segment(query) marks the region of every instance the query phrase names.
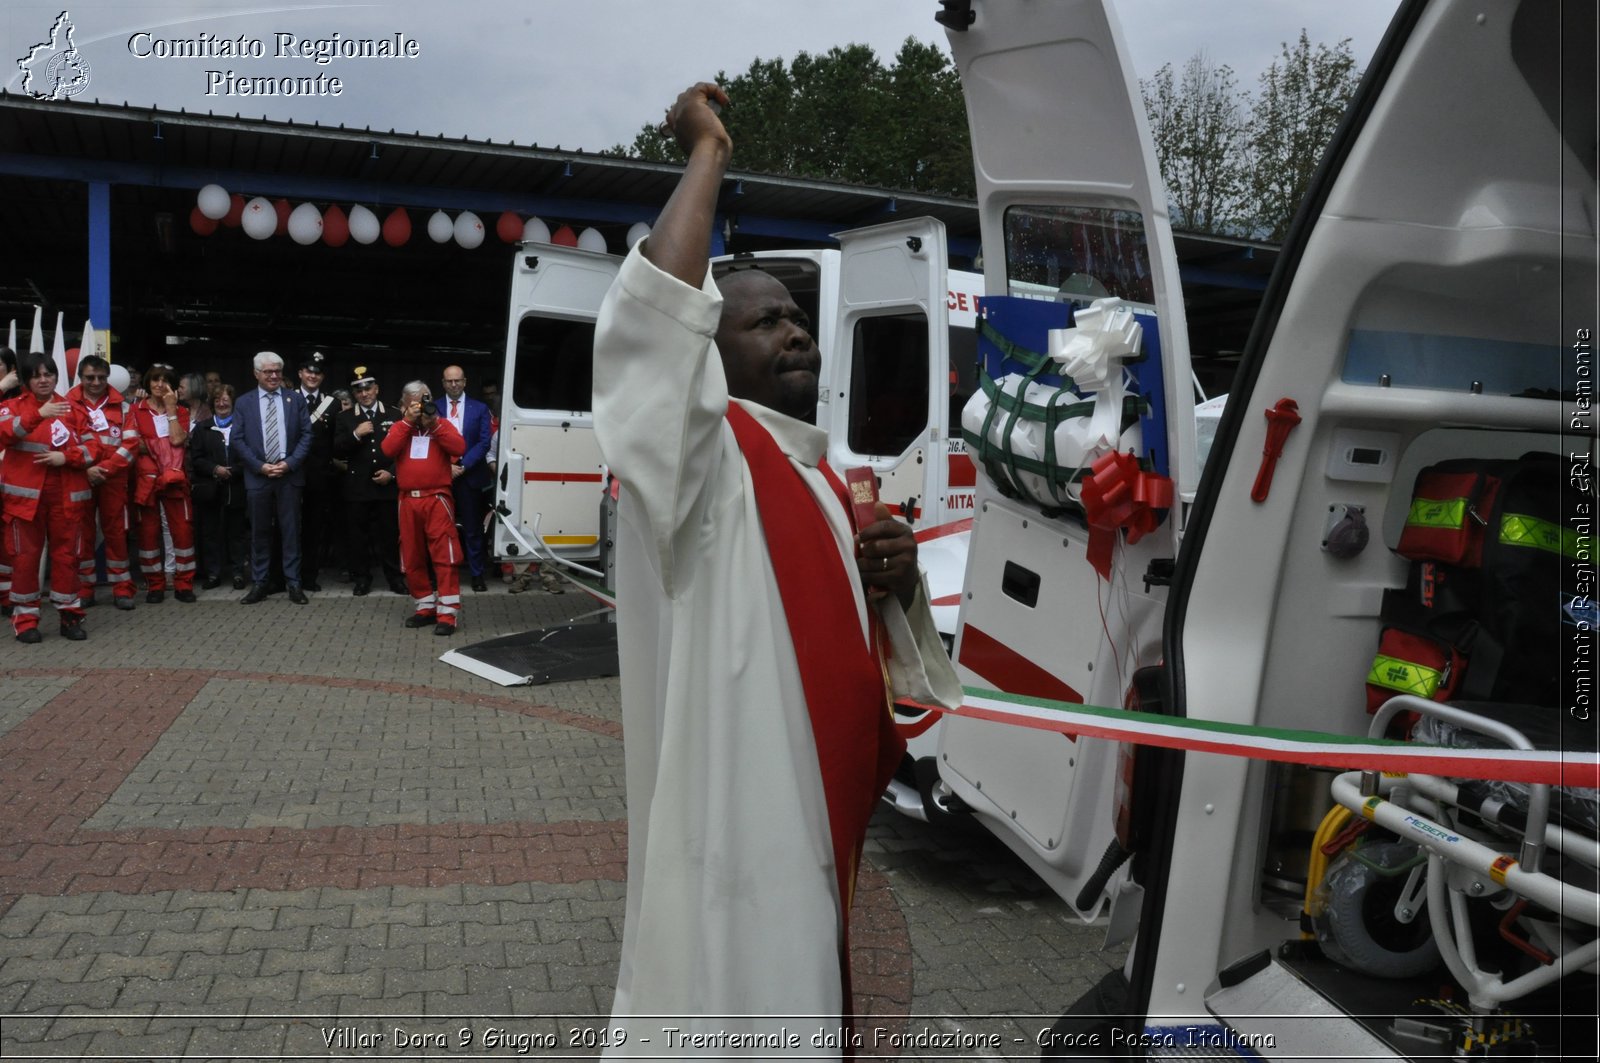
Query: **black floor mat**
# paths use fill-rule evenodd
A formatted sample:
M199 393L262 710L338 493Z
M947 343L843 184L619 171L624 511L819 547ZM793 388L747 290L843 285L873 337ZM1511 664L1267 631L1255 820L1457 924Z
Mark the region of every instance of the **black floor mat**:
M452 651L443 658L449 663L504 685L533 685L614 676L620 674L615 624L602 620L581 622L495 638Z

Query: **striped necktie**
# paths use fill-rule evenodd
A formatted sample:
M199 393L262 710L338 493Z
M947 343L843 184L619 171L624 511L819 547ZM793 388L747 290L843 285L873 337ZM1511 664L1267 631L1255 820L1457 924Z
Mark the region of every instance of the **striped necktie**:
M278 407L278 397L276 393L269 393L264 428L264 438L267 455L270 461L276 462L280 459L282 450Z

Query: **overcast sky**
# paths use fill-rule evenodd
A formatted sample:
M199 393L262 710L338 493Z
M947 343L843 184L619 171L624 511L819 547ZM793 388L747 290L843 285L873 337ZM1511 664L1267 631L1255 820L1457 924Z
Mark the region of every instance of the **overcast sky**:
M4 86L19 92L23 75L16 63L50 35L51 26L65 8L75 29L74 42L89 68L89 84L80 99L351 126L597 150L628 141L686 85L722 70L741 73L752 60L865 42L887 63L908 35L946 47L942 28L933 22L937 0L723 0L716 4L678 0L388 0L361 4L280 4L217 0L4 0L0 10ZM1198 51L1235 69L1241 88L1254 89L1258 73L1305 27L1314 43L1350 39L1358 64L1364 69L1397 3L1391 0L1122 0L1116 5L1138 75L1146 78L1165 62L1178 66ZM326 64L273 56L280 32L299 38L379 38L414 42L417 55L408 59L337 58ZM243 78L289 76L339 78L342 94L290 99L228 95L227 71ZM179 58L156 55L174 39L192 44L203 37L260 41L266 56Z

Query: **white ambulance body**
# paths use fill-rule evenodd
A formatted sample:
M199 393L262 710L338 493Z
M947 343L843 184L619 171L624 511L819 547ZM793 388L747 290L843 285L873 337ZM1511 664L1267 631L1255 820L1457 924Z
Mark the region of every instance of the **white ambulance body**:
M722 257L714 265L719 272L755 265L782 279L811 318L824 357L818 418L834 441L828 458L836 468L868 465L878 472L881 498L920 533L941 630L952 635L974 495L974 471L951 419L973 387L972 351L982 275L946 269L942 224L921 218L840 234L840 250L797 250ZM498 460L499 498L510 514L496 525L495 553L503 561L528 559L522 542L536 536L559 556L592 562L602 552L600 507L605 470L594 438L591 412L593 323L601 300L621 261L614 256L549 245L523 245L513 267Z
M1377 55L1288 238L1201 473L1181 292L1166 206L1139 94L1109 0L951 0L943 15L969 107L984 250L984 329L1070 354L1066 317L1102 295L1120 299L1142 326L1141 354L1109 376L1135 400L1118 443L1154 486L1137 542L1113 535L1104 579L1089 559L1108 542L1087 524L1078 492L1051 505L1000 483L1006 454L967 454L949 401L952 363L959 399L975 390L968 356L951 357L978 293L945 279L944 236L937 223L901 222L841 235L841 249L722 259L719 270L757 261L781 275L813 318L825 359L819 413L835 467L870 464L882 478L882 497L912 519L968 686L1067 704L1143 707L1200 726L1366 735L1365 684L1378 640L1383 592L1406 582L1406 564L1393 553L1419 468L1447 457L1514 457L1530 450L1592 455L1596 250L1594 5L1406 0ZM1498 1002L1518 1001L1460 938L1460 921L1519 918L1516 873L1463 865L1475 827L1392 781L1373 781L1372 817L1410 816L1428 862L1376 905L1376 916L1441 949L1459 1007L1428 1019L1396 1000L1414 988L1274 949L1301 936L1300 907L1318 873L1308 840L1350 780L1249 756L1175 751L956 715L913 744L916 778L897 781L895 804L974 814L1088 919L1109 911L1112 938L1135 941L1120 982L1080 1008L1123 1013L1078 1041L1081 1055L1195 1053L1388 1059L1518 1040L1485 1018ZM587 408L593 317L618 262L574 249L527 246L516 256L499 465L509 522L574 558L597 552L601 468ZM1550 828L1585 878L1533 896L1576 899L1549 948L1551 980L1594 996L1596 844ZM1334 516L1364 513L1371 544L1344 557L1323 548ZM1273 471L1263 460L1269 410L1288 398L1299 410ZM502 530L495 550L510 560L527 555ZM992 337L984 340L986 368L1005 369Z
M1145 356L1124 381L1153 402L1130 449L1153 478L1168 477L1172 492L1136 543L1115 540L1107 579L1088 563L1096 541L1080 507L1043 505L980 471L954 658L968 687L1117 710L1135 703L1199 730L1247 736L1270 729L1366 737L1370 724L1364 682L1373 666L1384 590L1405 585L1408 564L1394 553L1419 469L1446 458L1514 458L1533 450L1570 456L1583 519L1569 530L1592 554L1593 336L1596 309L1595 18L1594 4L1404 2L1318 172L1284 248L1201 474L1197 456L1184 321L1166 206L1138 90L1109 0L972 0L942 14L965 92L975 157L990 324L1028 316L1007 298L1058 282L1064 296L1101 286L1143 312ZM1073 1010L1125 1017L1065 1026L1050 1056L1191 1055L1388 1059L1506 1051L1549 1058L1553 1044L1593 1059L1599 847L1569 827L1544 826L1537 786L1523 842L1452 804L1454 784L1428 776L1358 779L1234 752L1183 752L1052 732L972 715L941 723L936 796L949 808L971 810L1088 918L1109 909L1112 937L1136 935L1127 968ZM1366 869L1353 934L1375 947L1364 964L1337 962L1302 940L1301 909L1321 872L1311 836L1337 804L1397 835L1410 863ZM1363 514L1371 541L1355 551L1327 549L1335 520ZM1408 960L1420 948L1443 960L1417 979L1386 982L1389 951ZM1275 464L1265 459L1269 417L1287 398L1298 410ZM1588 701L1570 706L1571 750L1595 749ZM1593 630L1579 624L1567 662L1594 662ZM1038 350L1071 342L1063 320L1037 327Z

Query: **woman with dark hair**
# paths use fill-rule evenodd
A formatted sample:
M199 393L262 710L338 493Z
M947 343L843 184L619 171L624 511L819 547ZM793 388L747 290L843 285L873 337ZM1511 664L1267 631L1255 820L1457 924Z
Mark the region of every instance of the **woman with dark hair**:
M195 552L190 484L185 470L191 411L178 400L176 373L168 366L157 364L146 370L142 383L147 396L132 407L140 437L140 453L136 459L131 511L138 524L139 559L147 584L146 602L161 603L166 587L162 525L164 515L172 544L175 598L181 602L194 603Z
M181 376L176 385L178 400L188 408L191 430L213 416L212 393L205 375L197 372L189 372ZM206 533L204 511L197 505L193 509L192 538L198 547L204 545Z
M191 486L201 529L201 555L204 590L220 586L225 571L230 572L234 589L244 589L249 562L244 483L242 469L233 441L235 387L222 383L211 395L214 417L198 422L189 446Z
M53 360L39 351L18 356L16 374L24 390L0 404L0 509L4 518L4 533L13 568L11 593L12 623L18 641L29 645L40 642L40 563L47 546L50 554L51 601L59 614L61 635L74 641L86 638L79 595L78 564L83 509L92 496L85 470L99 457L99 444L81 411L56 392L57 370Z

